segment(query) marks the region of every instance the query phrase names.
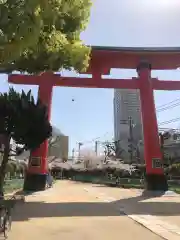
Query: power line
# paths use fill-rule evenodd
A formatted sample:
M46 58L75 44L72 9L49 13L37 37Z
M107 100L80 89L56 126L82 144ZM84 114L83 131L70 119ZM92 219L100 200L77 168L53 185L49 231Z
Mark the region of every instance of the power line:
M171 123L176 122L180 120L180 117L176 118L162 122L157 125L163 125Z
M179 131L180 129L178 128L169 128L165 127L167 128L159 128L159 130L167 130L171 129L172 130Z
M172 105L168 106L165 107L158 110L157 111L157 112L161 112L166 110L171 109L175 107L180 106L180 102L178 103L176 103Z
M178 101L179 102L180 102L180 98L178 98L174 100L165 104L163 104L157 107L157 111L158 111L162 108L163 108L168 105Z
M175 107L178 106L180 106L180 98L178 98L168 103L164 104L161 105L156 108L157 112L161 112ZM108 132L107 132L102 136L98 137L88 141L84 141L80 143L84 144L82 145L92 143L105 136L105 134L106 136ZM177 118L169 120L159 123L158 125L163 125L178 121L180 120L180 118Z
M81 142L83 145L86 144L92 143L103 137L104 137L108 134L110 133L108 132L105 133L105 134L96 138L90 139L92 140L85 141L81 141Z

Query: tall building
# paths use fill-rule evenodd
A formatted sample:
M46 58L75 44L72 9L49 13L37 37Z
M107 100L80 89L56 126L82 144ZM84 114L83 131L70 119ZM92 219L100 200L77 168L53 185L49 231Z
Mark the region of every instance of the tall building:
M120 157L127 161L131 160L129 159L130 155L128 151L128 143L129 145L128 139L134 140L132 141L135 146L137 142L142 139L142 131L140 103L139 92L138 90L120 89L115 89L114 92L114 135L115 141L119 141L120 148L122 149ZM130 117L132 120L132 130L131 132L130 125L130 120L129 122Z

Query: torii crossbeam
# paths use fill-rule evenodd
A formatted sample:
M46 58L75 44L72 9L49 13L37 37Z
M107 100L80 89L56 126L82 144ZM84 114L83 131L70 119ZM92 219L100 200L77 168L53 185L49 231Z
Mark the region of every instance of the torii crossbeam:
M160 147L158 132L158 128L154 101L153 90L180 90L180 82L176 81L161 81L156 78L151 78L151 70L177 69L180 65L180 48L124 48L102 47L92 47L92 54L90 64L87 73L92 74L92 78L78 77L63 77L57 74L49 73L44 73L40 75L18 75L14 74L10 75L8 79L9 83L28 85L39 85L39 97L48 107L49 118L50 118L53 86L75 87L88 88L108 88L131 89L139 89L140 93L144 140L144 154L146 165L146 176L147 188L150 190L167 190L167 182L164 173L162 163L162 155ZM45 176L47 172L47 161L48 143L46 140L37 151L33 152L31 160L29 164L28 172L25 183L25 190L42 190L45 186ZM109 75L111 68L115 68L136 69L138 74L138 78L126 79L114 79L102 78L102 75Z

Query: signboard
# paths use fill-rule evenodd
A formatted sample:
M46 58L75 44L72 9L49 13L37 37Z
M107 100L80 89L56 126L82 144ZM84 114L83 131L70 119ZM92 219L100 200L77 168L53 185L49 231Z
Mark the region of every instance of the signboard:
M120 120L120 124L127 124L129 122L126 120Z
M30 164L32 167L40 167L41 165L41 157L31 157Z
M153 158L152 161L152 167L155 168L162 168L162 160L158 158Z

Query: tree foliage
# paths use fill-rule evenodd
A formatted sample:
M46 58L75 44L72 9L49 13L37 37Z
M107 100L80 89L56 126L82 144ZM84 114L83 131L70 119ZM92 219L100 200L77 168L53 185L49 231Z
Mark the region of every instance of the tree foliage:
M35 149L47 138L51 135L52 129L48 119L47 110L45 106L39 100L35 101L30 91L26 94L23 90L22 93L15 92L13 88L10 88L9 93L4 93L0 94L0 109L1 113L0 120L0 134L12 139L18 144L24 146L24 149L27 150L31 149L31 150Z
M177 164L173 164L166 168L166 172L170 175L179 176L180 174L180 165L178 162Z
M12 88L10 88L9 93L0 93L0 130L1 142L4 146L3 151L3 158L0 169L0 189L1 191L6 171L6 167L10 156L12 151L11 152L10 142L12 138L19 147L14 150L14 155L21 154L24 150L28 150L32 151L39 147L42 142L46 139L50 137L52 132L52 128L49 122L46 107L39 100L35 101L30 91L26 94L23 90L21 94L17 92Z
M90 49L84 45L80 38L80 33L85 30L89 19L91 3L91 0L0 0L0 68L1 72L10 72L13 70L25 71L31 73L37 73L50 70L56 71L63 68L68 69L73 68L78 71L82 71L85 70L88 64Z

